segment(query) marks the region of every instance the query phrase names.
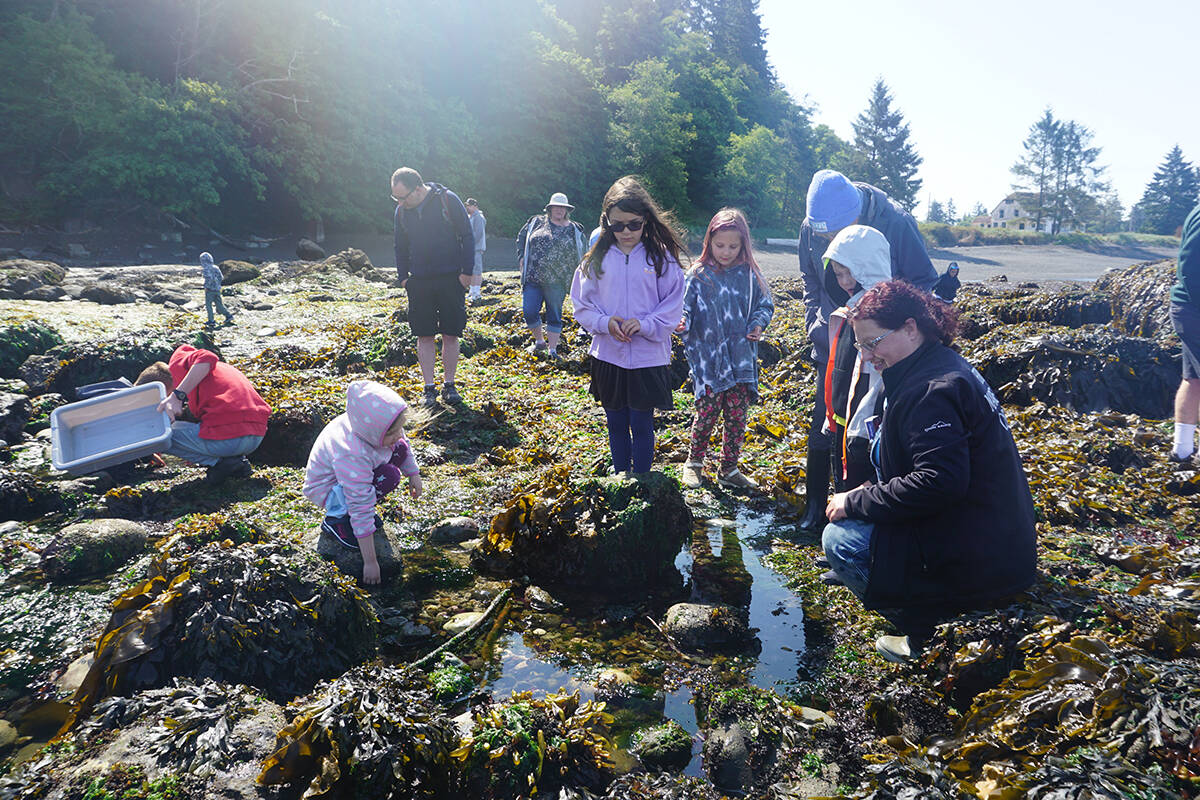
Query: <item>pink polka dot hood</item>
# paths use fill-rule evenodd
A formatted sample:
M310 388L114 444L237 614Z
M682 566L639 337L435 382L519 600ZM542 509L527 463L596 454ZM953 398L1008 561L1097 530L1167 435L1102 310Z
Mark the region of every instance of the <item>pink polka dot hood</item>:
M303 494L320 507L324 508L328 494L335 485L342 486L355 536L361 538L374 532L374 508L376 500L373 479L373 469L392 460L407 477L419 472L409 441L404 436L391 448L382 446L384 437L396 418L407 409L407 403L392 389L372 381L356 381L347 388L347 411L327 425L314 443L308 459Z

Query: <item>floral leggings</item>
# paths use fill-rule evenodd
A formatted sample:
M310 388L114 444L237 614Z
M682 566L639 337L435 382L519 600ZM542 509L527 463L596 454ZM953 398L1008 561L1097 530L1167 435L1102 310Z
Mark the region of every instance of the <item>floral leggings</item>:
M752 386L742 383L718 394L709 392L696 398L696 411L691 433L689 461L695 463L703 462L710 436L723 410L725 419L723 445L720 466L720 475L726 475L736 469L745 437L747 414L753 395Z

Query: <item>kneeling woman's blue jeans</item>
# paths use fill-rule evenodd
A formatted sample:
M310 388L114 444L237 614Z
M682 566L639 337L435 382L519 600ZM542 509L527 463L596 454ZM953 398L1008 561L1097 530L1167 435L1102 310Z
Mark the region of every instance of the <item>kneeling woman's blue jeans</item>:
M870 548L874 527L874 523L849 518L827 524L822 535L822 547L833 571L839 576L850 591L861 600L864 596L868 581L870 562Z
M522 294L524 318L528 329L535 329L545 325L546 330L552 333L561 333L563 328L562 308L566 294L566 287L530 283L523 287ZM546 309L542 312L543 304Z

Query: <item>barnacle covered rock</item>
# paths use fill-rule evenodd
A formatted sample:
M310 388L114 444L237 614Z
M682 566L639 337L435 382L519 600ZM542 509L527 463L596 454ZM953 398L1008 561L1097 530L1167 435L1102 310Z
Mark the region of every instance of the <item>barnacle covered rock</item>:
M29 320L0 326L0 378L14 378L19 375L20 367L29 356L41 354L63 343L61 336L52 328L36 320Z
M477 566L494 572L527 576L538 584L567 589L586 587L608 593L641 590L670 578L679 579L673 560L691 532L692 516L673 480L659 473L649 473L629 479L607 478L573 482L565 469L553 470L534 487L517 495L507 509L496 515L473 560Z

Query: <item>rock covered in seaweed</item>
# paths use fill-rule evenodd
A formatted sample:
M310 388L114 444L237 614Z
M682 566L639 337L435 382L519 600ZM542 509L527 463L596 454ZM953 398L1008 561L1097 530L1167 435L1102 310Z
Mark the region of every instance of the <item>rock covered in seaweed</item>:
M173 536L150 568L150 578L125 592L115 603L113 616L98 642L95 661L73 701L75 718L81 718L96 702L106 696L161 686L174 676L244 683L277 700L288 700L311 689L319 679L331 677L372 656L376 649L377 619L364 594L325 561L299 553L285 542L233 545L228 539L188 551L190 543Z
M640 591L678 577L673 561L691 532L692 516L673 480L660 473L649 473L629 479L605 478L571 482L566 469L551 470L540 486L517 495L508 508L497 515L472 560L476 566L494 573L525 576L540 585L575 590L585 587L607 593Z
M453 722L416 675L392 667L357 667L296 705L288 724L278 734L276 750L264 760L257 782L265 786L305 787L300 797L385 797L438 799L459 796L459 775L451 754L460 742Z
M681 648L691 651L708 652L741 648L752 641L753 636L742 615L729 606L697 603L678 603L668 608L663 628Z
M995 330L964 346L964 355L975 365L1003 403L1027 406L1039 401L1083 413L1109 410L1155 418L1171 416L1173 397L1180 378L1176 354L1152 339L1124 336L1107 327L1067 329L1025 324Z
M36 320L26 320L21 322L0 326L0 378L14 378L19 376L21 366L29 356L43 354L52 348L63 344L63 340L57 331Z

